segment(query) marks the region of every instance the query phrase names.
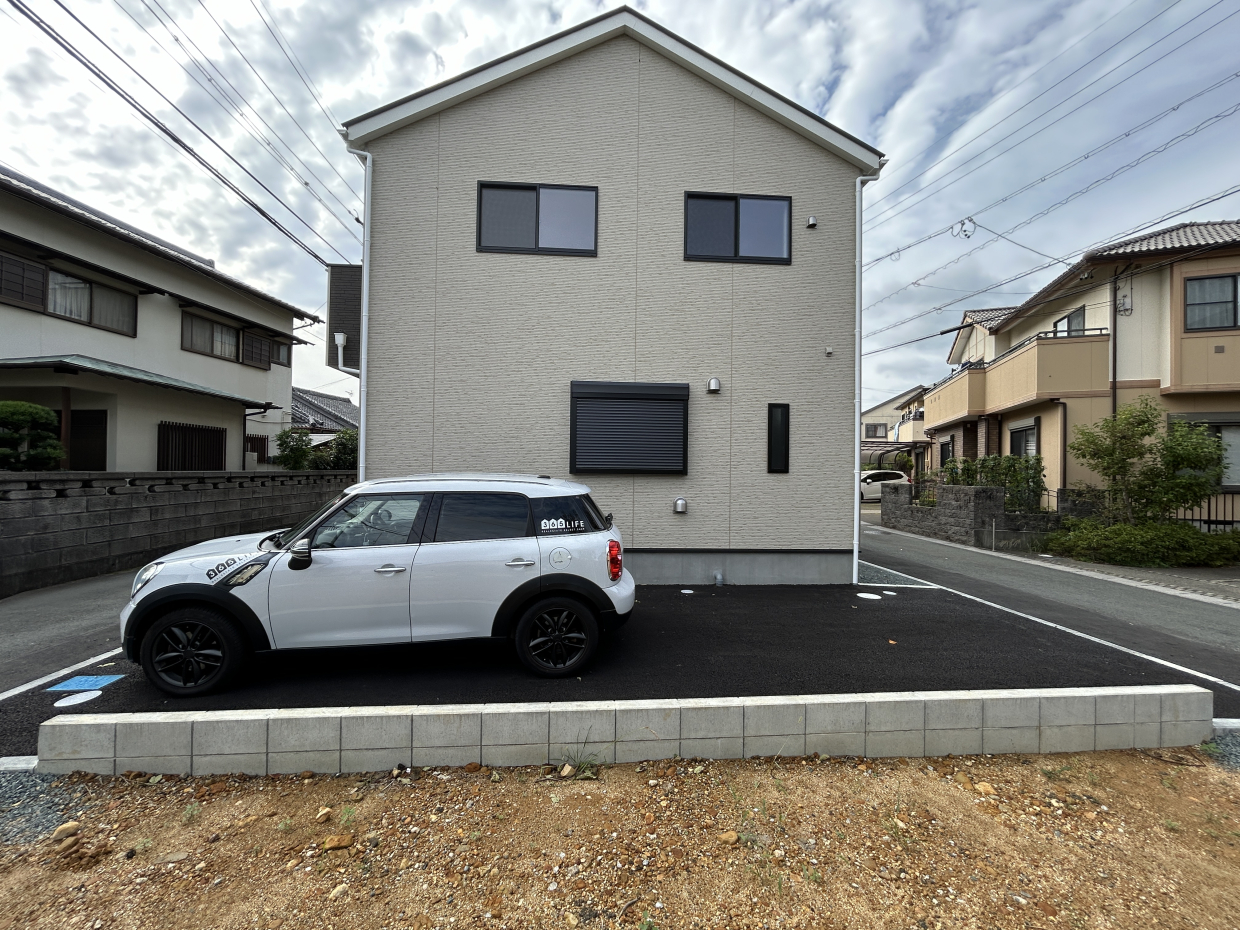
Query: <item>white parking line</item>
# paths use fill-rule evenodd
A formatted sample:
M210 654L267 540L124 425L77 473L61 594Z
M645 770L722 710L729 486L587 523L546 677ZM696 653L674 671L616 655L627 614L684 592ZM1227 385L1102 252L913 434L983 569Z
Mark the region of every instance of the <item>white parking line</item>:
M0 701L4 700L33 689L62 677L68 674L116 655L122 652L122 648L117 648L64 668L4 692L0 694Z
M1117 650L1240 692L1240 685L1158 658L1041 618L941 585L934 585L939 589L1020 617Z

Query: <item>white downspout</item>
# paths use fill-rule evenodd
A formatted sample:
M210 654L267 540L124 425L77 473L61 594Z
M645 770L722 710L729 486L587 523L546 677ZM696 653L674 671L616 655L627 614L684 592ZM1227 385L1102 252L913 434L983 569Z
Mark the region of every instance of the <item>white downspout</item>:
M853 519L853 534L851 584L857 585L859 576L859 545L861 509L860 500L861 462L862 361L862 251L863 185L877 179L888 159L880 158L878 171L872 175L861 175L856 180L855 195L856 217L855 268L855 353L854 446Z
M373 163L372 153L348 147L348 152L365 160L365 176L363 222L364 231L363 244L363 269L361 307L361 333L359 387L360 414L358 458L358 481L366 481L367 421L367 390L370 250L371 242L370 211L372 187ZM338 356L342 357L342 350L338 347Z

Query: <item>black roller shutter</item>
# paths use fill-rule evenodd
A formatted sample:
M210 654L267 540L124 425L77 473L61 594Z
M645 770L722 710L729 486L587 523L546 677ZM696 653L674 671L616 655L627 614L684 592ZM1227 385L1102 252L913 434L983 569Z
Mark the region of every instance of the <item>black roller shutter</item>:
M570 473L636 473L687 474L688 385L610 382L572 382Z

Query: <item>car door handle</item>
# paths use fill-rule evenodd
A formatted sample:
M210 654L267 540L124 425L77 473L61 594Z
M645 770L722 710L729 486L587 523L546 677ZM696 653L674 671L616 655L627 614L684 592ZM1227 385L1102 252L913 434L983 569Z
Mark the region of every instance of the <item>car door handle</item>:
M536 565L535 561L519 558L515 558L505 563L507 567L527 567Z
M406 567L388 564L375 569L374 570L375 573L390 574L395 574L407 571Z

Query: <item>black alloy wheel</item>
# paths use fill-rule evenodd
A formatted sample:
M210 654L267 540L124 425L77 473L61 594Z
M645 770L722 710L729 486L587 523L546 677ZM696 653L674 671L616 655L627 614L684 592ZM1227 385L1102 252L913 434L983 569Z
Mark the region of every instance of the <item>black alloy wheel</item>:
M172 612L156 621L143 638L141 659L147 678L162 691L179 696L194 696L214 690L232 678L240 669L245 649L243 640L231 622L213 611L201 608L185 608Z
M516 633L517 652L523 663L536 674L547 677L565 677L576 674L590 661L597 646L599 635L598 623L592 611L579 602L569 598L554 598L537 603L525 613L518 625Z

